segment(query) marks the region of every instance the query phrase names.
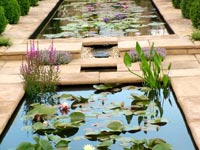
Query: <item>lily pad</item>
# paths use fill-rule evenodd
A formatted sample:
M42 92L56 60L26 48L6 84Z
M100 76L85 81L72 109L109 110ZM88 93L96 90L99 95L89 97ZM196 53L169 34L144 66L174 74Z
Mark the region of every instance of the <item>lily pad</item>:
M123 123L119 121L114 121L110 123L106 126L110 129L116 131L123 131L124 127Z

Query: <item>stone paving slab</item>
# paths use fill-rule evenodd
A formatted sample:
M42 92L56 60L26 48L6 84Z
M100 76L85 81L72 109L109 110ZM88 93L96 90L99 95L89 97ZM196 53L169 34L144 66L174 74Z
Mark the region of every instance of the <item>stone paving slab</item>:
M200 85L199 87L200 80L200 76L189 76L187 77L177 77L179 78L173 77L171 79L171 83L175 93L177 97L184 97L188 96L186 97L193 96L200 96Z
M79 73L69 73L61 74L60 77L59 85L73 85L88 84L95 84L99 83L99 72L83 72Z
M81 69L81 66L79 65L61 65L59 66L60 74L73 73L80 73Z
M100 83L137 83L141 82L141 79L134 75L129 72L100 72ZM135 73L142 74L140 73L142 72L138 71Z
M21 100L24 94L23 85L24 84L17 84L13 83L9 84L5 84L1 83L0 86L0 103L3 102L11 101L13 102L17 102Z
M154 47L162 47L170 49L175 48L173 49L182 48L192 48L196 47L194 46L194 42L193 44L192 41L186 38L180 38L176 39L156 39L152 40L150 39L149 41L151 46L154 42Z
M168 62L179 61L193 61L197 60L195 56L196 55L185 55L181 54L183 55L167 55L164 60L164 62Z
M2 84L7 83L22 83L23 81L23 79L19 76L21 75L14 75L16 74L11 75L7 74L0 74L0 84L4 83Z
M118 41L118 38L116 37L100 37L94 38L96 37L90 37L92 38L87 38L83 39L83 44L84 46L99 45L116 45Z
M175 61L171 62L171 71L172 70L187 69L191 69L195 68L200 69L200 65L198 61L196 60L192 61L188 61L184 60L185 61ZM163 65L163 69L167 69L169 64L170 64L170 62L163 62L162 65Z
M138 42L139 43L141 47L150 47L149 43L146 39L146 41L136 41L132 40L130 41L119 41L118 44L118 50L120 51L124 51L131 50L136 47L136 42Z
M118 63L122 63L122 59L121 58L117 59L119 58L113 58L109 57L111 58L86 58L76 59L72 59L72 61L68 64L78 64L82 66L83 67L91 67L106 66L117 66Z
M20 67L4 67L0 68L0 70L1 74L14 75L20 75Z
M195 69L184 69L170 70L169 75L171 77L189 77L187 76L191 77L200 76L200 69L193 68Z
M118 64L117 65L117 71L120 72L126 71L127 73L128 70L126 66L122 63ZM133 62L130 68L130 70L135 71L139 71L140 70L140 66L139 62L135 62L134 64Z
M190 128L192 132L193 138L195 141L198 147L200 147L200 139L199 141L200 137L200 127L199 129L200 120L196 120L198 121L193 121L188 123Z
M182 110L184 110L184 114L187 119L187 123L188 122L199 120L200 122L200 97L198 96L185 96L183 97L178 97L178 100Z
M9 117L7 116L3 117L0 117L0 135L1 135L3 131L6 126L9 119Z

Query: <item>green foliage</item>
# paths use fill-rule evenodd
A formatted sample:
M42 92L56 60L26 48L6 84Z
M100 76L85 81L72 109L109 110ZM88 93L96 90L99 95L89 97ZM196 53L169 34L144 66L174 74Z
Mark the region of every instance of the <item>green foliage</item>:
M182 15L184 18L188 18L189 20L190 16L190 9L191 5L194 0L182 0L180 6L182 14Z
M180 6L181 0L172 0L172 3L175 8L180 8Z
M30 6L37 6L38 5L38 1L40 0L29 0L30 2Z
M11 46L12 44L12 43L9 38L5 38L0 36L0 46Z
M21 16L24 16L28 14L30 7L30 1L28 0L17 0L20 7L21 12Z
M128 53L125 53L124 58L124 63L130 72L135 75L142 79L144 81L144 85L151 88L152 89L156 90L157 89L164 88L169 86L169 77L165 74L163 72L162 66L162 62L163 58L155 51L153 45L152 46L150 52L150 57L148 57L152 59L148 60L147 60L138 42L136 44L136 50L140 58L141 62L141 69L143 74L142 76L134 72L130 69L132 61L132 60ZM171 63L168 67L168 71L169 71L171 67Z
M30 50L27 50L26 59L26 63L22 62L21 69L20 67L20 72L24 79L24 83L25 95L31 99L31 98L35 98L38 94L42 94L48 92L55 92L57 87L57 84L59 79L58 75L59 71L59 67L58 65L56 66L51 63L54 62L54 55L53 42L50 49L50 53L49 57L50 57L48 65L44 65L42 62L42 54L35 46L34 41L33 41L30 46Z
M0 17L1 15L0 20L0 34L4 31L8 23L7 19L6 19L3 7L0 6Z
M199 10L200 6L200 1L198 0L194 0L191 6L190 11L190 16L192 23L195 28L200 29L200 8Z
M193 30L191 37L193 41L200 41L200 30L195 30L194 32Z
M3 6L5 14L5 15L7 19L10 24L14 24L18 23L18 22L20 18L21 13L19 4L18 4L17 0L0 0L0 6Z
M28 142L24 142L19 145L16 150L53 150L53 148L50 143L47 139L39 139L38 137L34 137L34 141L35 139L36 144L33 144Z

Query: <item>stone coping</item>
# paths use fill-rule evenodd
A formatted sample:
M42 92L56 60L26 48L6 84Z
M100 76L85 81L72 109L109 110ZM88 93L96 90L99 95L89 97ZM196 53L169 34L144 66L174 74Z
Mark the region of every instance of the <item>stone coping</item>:
M172 61L172 69L169 74L174 92L186 118L189 127L193 137L198 147L200 148L200 129L199 125L200 123L199 112L200 104L199 100L200 94L199 88L200 80L200 68L199 70L200 55L198 55L200 47L200 42L192 42L187 35L190 35L192 31L191 21L182 18L179 10L173 8L170 0L153 0L153 1L166 21L169 22L175 34L171 35L155 36L121 37L114 38L110 37L106 38L68 39L55 39L54 42L58 50L63 50L70 51L76 54L80 53L82 47L86 46L104 44L116 44L121 52L131 49L136 41L140 42L142 46L149 46L153 43L159 47L165 47L167 50L167 56L163 64L164 70L168 63ZM19 68L22 61L5 61L11 59L16 60L17 56L19 60L26 52L26 46L29 41L28 38L42 21L58 1L56 0L44 0L39 2L39 7L32 7L28 16L21 17L18 25L8 25L3 35L7 37L11 37L14 43L10 48L0 48L0 102L1 100L0 109L0 134L1 134L14 111L24 94L23 85L23 81L19 74ZM60 75L61 79L59 85L73 84L92 84L108 82L115 82L126 83L141 82L141 80L135 76L131 75L124 66L122 58L114 59L108 58L110 59L73 59L73 61L67 65L61 66L61 70ZM102 72L98 71L92 72L81 72L81 67L94 67L97 66L116 66L118 71L112 72ZM51 43L51 40L38 40L41 44L41 48L48 48L48 43ZM139 64L135 63L131 68L141 74Z

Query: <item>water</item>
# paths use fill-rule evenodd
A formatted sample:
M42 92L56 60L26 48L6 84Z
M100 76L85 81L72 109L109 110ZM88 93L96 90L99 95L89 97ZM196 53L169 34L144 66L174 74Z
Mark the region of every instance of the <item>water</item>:
M127 36L150 35L165 35L169 33L165 27L165 23L159 16L152 4L150 0L88 0L64 0L62 4L58 9L55 14L42 31L38 34L37 38L65 38L74 37L78 38L91 37L106 37Z
M80 86L76 87L71 86L62 89L56 94L60 95L67 94L72 94L75 96L81 96L89 99L90 103L77 108L73 110L71 108L68 115L76 110L83 112L87 116L91 117L87 118L85 123L80 126L78 132L74 135L68 138L73 139L69 144L70 150L82 150L85 144L90 144L94 146L100 143L97 141L93 141L79 137L84 135L87 131L94 130L101 130L105 128L105 124L107 124L113 120L121 121L128 126L138 126L138 116L134 115L132 119L127 119L124 114L120 111L110 111L109 107L117 106L121 106L124 101L124 108L130 107L131 102L130 95L133 94L141 95L143 92L137 88L135 89L131 89L123 88L121 92L115 92L117 88L111 92L107 92L99 93L89 86L84 87ZM136 139L140 139L160 138L164 140L173 146L173 150L195 150L195 148L189 134L182 116L177 106L172 92L170 92L169 99L171 100L171 104L166 100L162 103L163 109L163 114L162 118L169 120L166 125L158 127L149 127L147 125L147 130L142 130L138 132L132 133L127 132L125 133L121 133L120 136L125 137L130 137ZM33 141L33 133L32 130L24 130L24 126L30 125L31 122L22 120L22 116L26 113L25 109L28 105L26 101L24 101L8 131L5 136L0 142L0 150L14 150L20 143L25 141L34 143ZM116 143L109 147L112 150L121 150L123 149L122 145L129 144L117 141ZM73 102L64 98L61 98L61 102L67 102L70 104ZM143 123L139 125L144 128L145 127ZM98 114L95 118L94 114ZM73 140L78 139L80 140Z

